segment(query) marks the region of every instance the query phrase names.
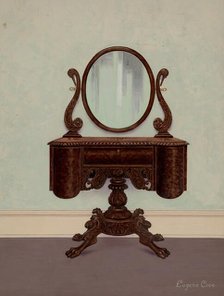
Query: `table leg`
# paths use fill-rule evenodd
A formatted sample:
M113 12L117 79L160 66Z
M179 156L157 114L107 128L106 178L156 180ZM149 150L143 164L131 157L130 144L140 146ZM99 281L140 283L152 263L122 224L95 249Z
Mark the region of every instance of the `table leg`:
M158 247L154 242L155 241L160 241L164 240L163 236L161 234L157 234L153 235L148 229L151 227L151 223L145 219L144 215L143 217L144 211L141 209L136 209L133 214L133 217L135 221L135 232L139 237L139 242L142 244L147 246L152 249L157 256L163 259L164 259L170 255L170 252L165 248Z
M101 227L101 216L103 215L101 210L99 209L93 209L93 214L89 221L86 222L85 226L88 230L83 234L78 234L74 235L73 240L78 241L83 241L83 242L80 246L71 248L67 251L66 252L67 257L72 258L79 256L84 249L96 243L97 241L97 236L102 232Z

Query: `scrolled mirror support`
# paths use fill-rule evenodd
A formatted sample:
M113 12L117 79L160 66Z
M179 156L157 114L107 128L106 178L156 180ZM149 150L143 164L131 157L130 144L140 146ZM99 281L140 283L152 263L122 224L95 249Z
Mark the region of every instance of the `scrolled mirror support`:
M72 117L73 111L75 107L80 94L80 89L81 83L80 76L77 70L75 69L69 69L67 73L70 78L72 79L75 86L75 92L73 96L65 111L64 117L64 121L65 125L69 131L69 132L64 135L64 137L81 137L81 136L78 132L81 128L83 124L83 123L82 119L78 117L73 120Z
M162 109L164 113L164 117L163 121L161 118L156 118L153 123L154 128L159 132L154 136L157 137L173 137L168 131L172 123L172 114L170 109L163 96L161 92L161 87L166 77L168 76L169 72L167 69L163 68L158 73L156 80L156 92L158 100Z

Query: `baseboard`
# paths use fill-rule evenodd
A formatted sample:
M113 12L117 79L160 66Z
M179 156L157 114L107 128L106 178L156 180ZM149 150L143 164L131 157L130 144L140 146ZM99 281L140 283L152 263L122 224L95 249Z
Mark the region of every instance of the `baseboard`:
M84 225L91 215L91 211L0 211L0 237L71 237L73 234L86 231ZM224 238L224 211L217 210L211 211L146 211L144 216L152 223L151 233L160 233L164 235L164 237L192 237L199 238L203 237L216 238Z

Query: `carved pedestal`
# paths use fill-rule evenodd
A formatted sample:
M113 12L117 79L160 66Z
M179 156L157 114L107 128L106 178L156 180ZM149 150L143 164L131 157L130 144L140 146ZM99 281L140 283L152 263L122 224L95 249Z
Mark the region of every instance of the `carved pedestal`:
M89 221L86 222L85 226L88 230L83 234L76 234L73 238L74 241L82 241L81 246L70 248L66 253L67 257L73 258L79 256L84 249L96 243L97 241L97 236L101 233L108 234L106 235L122 236L133 234L137 234L139 237L139 242L147 246L153 250L157 256L164 259L171 253L165 248L160 248L153 242L164 240L163 236L159 233L154 235L147 230L151 227L151 223L145 219L143 215L144 213L142 209L137 209L132 213L124 206L127 202L127 197L124 191L127 187L122 170L117 170L111 180L109 187L112 191L109 197L110 208L103 213L101 209L97 208L93 210L93 214Z

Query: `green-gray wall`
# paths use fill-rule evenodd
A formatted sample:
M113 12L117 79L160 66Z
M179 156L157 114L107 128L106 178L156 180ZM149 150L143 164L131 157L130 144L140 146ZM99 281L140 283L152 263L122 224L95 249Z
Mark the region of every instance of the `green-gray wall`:
M218 0L78 0L0 0L0 7L0 82L0 129L1 133L0 156L0 210L84 210L96 207L106 208L109 191L106 187L98 191L82 192L73 200L59 200L48 190L49 170L48 142L63 135L66 131L63 121L64 111L73 94L69 89L73 84L66 74L69 68L74 67L82 74L88 62L96 52L106 47L114 45L122 45L130 47L141 53L149 63L155 75L164 66L171 72L164 85L168 90L165 95L173 113L173 123L171 131L175 136L187 140L190 144L188 152L188 191L176 200L166 200L159 197L154 193L135 190L131 184L127 191L130 208L188 210L224 209L222 186L224 182L223 155L224 140L223 131L223 80L224 24L223 20L224 8L224 0ZM96 127L86 115L80 100L74 113L83 119L84 125L81 131L83 136L112 136ZM153 121L161 112L156 102L149 118L137 129L123 136L154 136Z

